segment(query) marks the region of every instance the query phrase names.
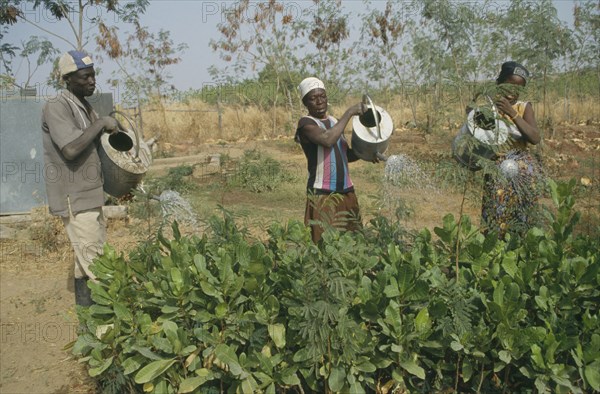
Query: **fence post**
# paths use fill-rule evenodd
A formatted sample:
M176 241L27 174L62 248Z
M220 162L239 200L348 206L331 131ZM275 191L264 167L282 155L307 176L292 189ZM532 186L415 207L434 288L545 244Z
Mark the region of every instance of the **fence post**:
M223 138L222 121L222 117L221 98L221 94L220 89L218 89L217 104L218 120L219 136L221 140Z

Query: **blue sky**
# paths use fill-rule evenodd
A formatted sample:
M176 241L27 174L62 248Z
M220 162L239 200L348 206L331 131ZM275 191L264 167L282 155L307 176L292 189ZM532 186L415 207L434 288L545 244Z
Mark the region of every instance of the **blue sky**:
M172 82L178 90L197 89L212 82L207 70L212 65L221 65L218 55L209 48L210 39L219 39L217 25L222 21L223 13L232 6L232 1L157 0L151 0L150 5L141 19L142 25L147 26L153 31L163 29L171 32L171 37L175 43L186 43L189 47L183 54L181 63L171 68ZM5 38L7 42L17 43L26 40L33 35L44 36L54 41L56 46L62 51L70 49L67 45L30 25L22 23L13 25ZM572 25L574 0L553 0L560 18ZM29 12L30 17L34 17L43 22L45 27L54 32L69 35L67 23L54 23L46 16L38 12ZM351 16L360 14L364 7L362 0L343 0L342 5ZM296 0L284 2L291 12L301 12L307 8L313 7L311 0ZM100 65L99 86L110 76L110 65L105 63ZM17 82L26 78L27 67L16 59L14 67L18 68ZM43 82L49 71L47 66L35 72L33 83ZM372 5L379 8L385 4L385 0L373 0ZM124 31L130 30L124 23L115 23ZM86 48L95 48L95 44L91 44Z

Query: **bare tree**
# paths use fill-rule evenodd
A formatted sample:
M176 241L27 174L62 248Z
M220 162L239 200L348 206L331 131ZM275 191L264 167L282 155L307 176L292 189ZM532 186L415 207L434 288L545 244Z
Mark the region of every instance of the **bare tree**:
M21 0L0 0L0 23L7 32L11 25L24 22L57 41L61 42L74 49L84 50L98 31L97 29L103 21L103 17L112 15L117 19L127 22L136 21L139 16L144 13L150 0L138 0L123 2L116 0L82 0L72 1L60 0L56 1L46 0L25 1ZM33 39L23 45L23 49L28 57L35 52L39 52L38 61L46 62L54 60L48 54L56 54L55 44L46 39ZM66 24L69 28L70 34L63 35L44 25L43 20L39 20L31 14L38 15L42 12L58 21ZM9 64L16 54L13 46L4 42L0 48L3 64ZM4 78L11 77L10 69L6 67ZM56 70L50 78L56 85ZM32 53L33 47L38 49Z

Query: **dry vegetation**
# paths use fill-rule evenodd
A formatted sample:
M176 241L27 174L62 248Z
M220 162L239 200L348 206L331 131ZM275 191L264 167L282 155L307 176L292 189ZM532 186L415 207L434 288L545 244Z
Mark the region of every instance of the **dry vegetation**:
M293 136L297 120L302 114L302 108L298 106L292 110L286 107L262 108L258 106L222 105L220 109L221 127L219 127L219 106L210 105L198 99L186 103L178 102L167 105L164 110L151 106L142 109L144 137L148 138L158 135L163 143L196 145L204 143L231 142L242 142L252 140L262 140ZM560 134L556 134L557 125L592 125L600 123L600 108L597 97L580 97L575 100L569 100L556 96L547 98L547 108L548 116L544 116L544 106L539 102L533 102L534 110L540 123L545 125L546 137L560 138ZM389 112L397 127L413 127L413 117L408 101L402 97L397 95L389 97L382 97L376 102ZM456 102L452 107L448 106L438 112L439 125L433 129L443 133L457 129L463 120L463 111ZM417 124L425 126L428 122L431 104L421 100L416 104ZM339 117L347 107L359 101L359 97L349 97L331 106L331 113Z

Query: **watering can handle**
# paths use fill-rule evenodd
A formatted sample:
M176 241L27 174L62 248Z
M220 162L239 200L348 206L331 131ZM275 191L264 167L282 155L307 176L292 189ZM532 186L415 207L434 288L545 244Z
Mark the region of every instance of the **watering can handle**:
M498 110L492 98L488 95L486 95L486 97L490 105L491 105L495 123L495 129L496 144L498 141L499 136L498 129L499 131L500 116L498 112Z
M381 133L379 121L377 114L376 108L370 97L366 94L364 94L362 100L362 104L366 105L368 109L369 107L372 109L374 118L376 123L377 133L378 140L379 139L381 139Z
M118 114L124 117L127 121L128 122L131 129L134 133L136 142L135 145L135 154L134 159L137 160L139 159L139 152L140 146L139 135L137 131L133 125L129 117L120 111L114 110L108 115L110 116L114 116L112 115ZM125 130L121 123L117 120L118 125L121 130Z

